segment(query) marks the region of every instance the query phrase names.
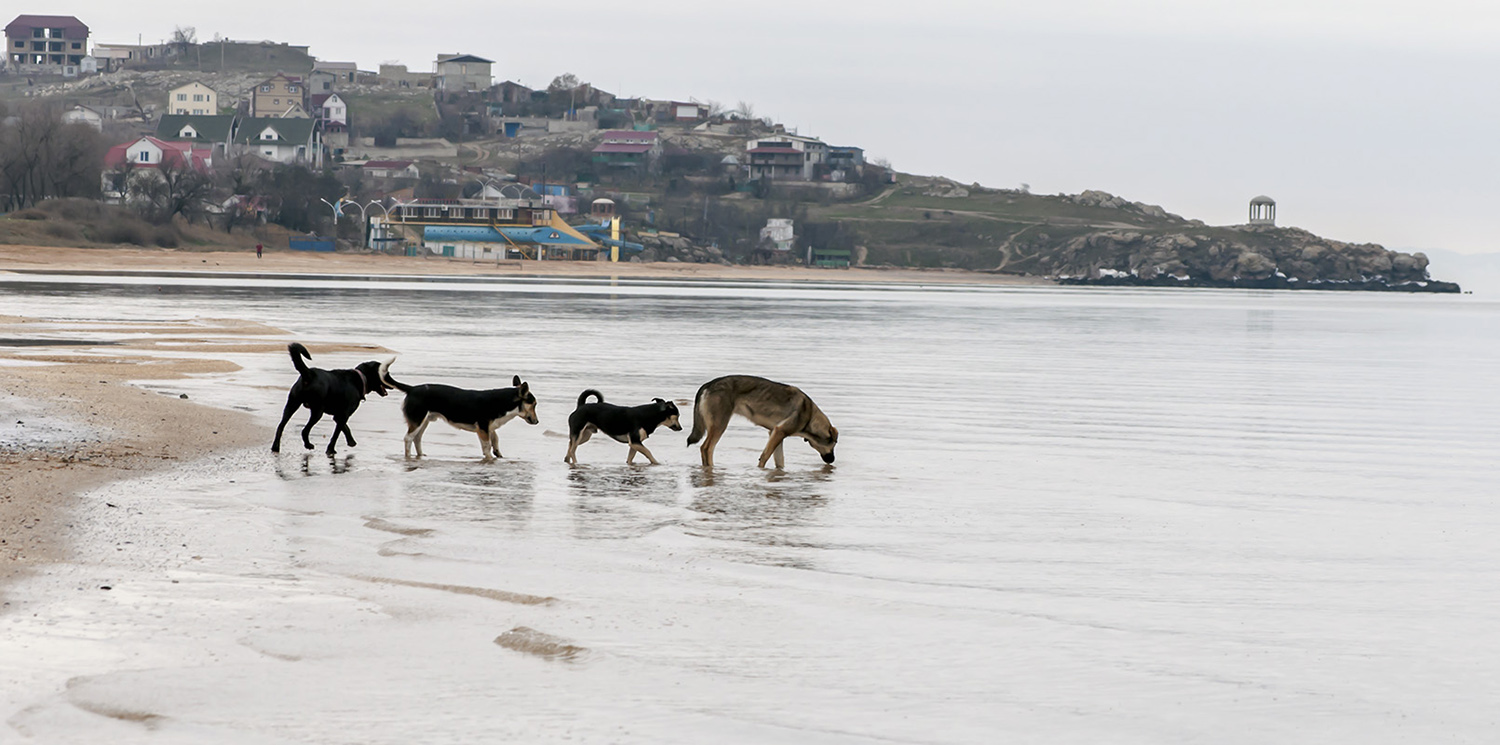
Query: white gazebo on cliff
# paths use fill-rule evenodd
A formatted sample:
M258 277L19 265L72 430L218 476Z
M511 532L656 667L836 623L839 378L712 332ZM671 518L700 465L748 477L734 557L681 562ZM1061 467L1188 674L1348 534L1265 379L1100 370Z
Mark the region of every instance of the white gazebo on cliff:
M1276 204L1274 200L1267 196L1261 195L1252 199L1249 204L1249 225L1275 225L1275 214Z

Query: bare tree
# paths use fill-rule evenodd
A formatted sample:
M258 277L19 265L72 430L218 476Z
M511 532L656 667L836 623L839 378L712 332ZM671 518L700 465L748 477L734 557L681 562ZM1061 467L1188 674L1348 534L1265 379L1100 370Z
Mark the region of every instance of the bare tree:
M133 181L131 193L135 199L131 205L145 219L155 224L167 224L180 214L190 222L203 215L212 195L212 181L207 174L195 168L184 159L192 156L183 155L173 158L165 158L155 170L142 169Z
M98 194L104 147L100 134L87 125L63 123L57 106L38 104L22 108L13 123L0 128L0 198L11 210L28 207L44 199L59 197L94 197Z
M191 46L197 44L196 27L188 26L176 26L172 34L170 40L171 44L183 47Z

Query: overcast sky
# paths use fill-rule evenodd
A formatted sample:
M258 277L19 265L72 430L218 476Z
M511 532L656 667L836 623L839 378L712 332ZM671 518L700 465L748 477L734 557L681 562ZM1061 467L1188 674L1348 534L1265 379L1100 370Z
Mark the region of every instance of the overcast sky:
M904 171L1048 193L1101 189L1216 224L1244 222L1249 198L1266 193L1278 201L1278 221L1341 240L1378 242L1393 248L1445 248L1469 253L1500 251L1495 237L1500 205L1500 3L1465 0L1261 0L1232 3L1203 0L1086 0L870 2L764 0L751 3L591 0L556 3L313 3L267 0L256 6L189 4L169 13L103 0L81 0L72 7L44 10L77 14L100 43L164 39L175 25L195 26L201 38L270 39L308 45L319 59L356 61L367 70L386 60L429 71L438 52L466 52L495 59L495 75L539 88L564 71L623 95L754 103L758 112L835 144L860 146Z

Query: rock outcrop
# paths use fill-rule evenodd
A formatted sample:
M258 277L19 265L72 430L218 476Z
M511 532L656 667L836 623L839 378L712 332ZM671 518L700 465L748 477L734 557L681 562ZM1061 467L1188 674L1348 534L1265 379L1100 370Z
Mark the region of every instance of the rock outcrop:
M1301 229L1264 226L1241 226L1177 232L1114 230L1096 232L1077 237L1036 257L1046 273L1065 281L1157 285L1327 288L1336 284L1361 289L1401 288L1412 290L1457 292L1456 284L1432 281L1427 274L1428 259L1423 253L1408 254L1390 250L1376 244L1353 244L1325 239Z

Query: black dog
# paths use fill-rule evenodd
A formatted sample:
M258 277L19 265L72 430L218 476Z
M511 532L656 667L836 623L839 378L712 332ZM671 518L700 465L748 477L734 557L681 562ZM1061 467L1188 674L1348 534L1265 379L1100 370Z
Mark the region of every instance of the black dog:
M300 378L291 387L281 421L277 428L271 451L279 452L284 427L300 406L305 406L311 411L310 418L301 433L304 447L310 450L314 447L309 438L309 432L326 412L333 418L336 427L326 451L333 456L340 431L344 435L347 445L353 447L356 443L346 423L369 392L384 397L388 389L381 381L379 375L381 363L374 361L362 363L353 369L327 370L308 367L301 358L312 359L308 351L301 343L291 343L287 347Z
M526 383L517 376L513 377L513 387L487 390L469 390L441 384L405 385L388 376L388 362L379 367L381 381L407 394L401 408L409 430L404 439L404 455L409 458L414 444L418 459L422 456L421 439L427 425L439 417L458 429L474 432L478 435L484 460L502 457L498 447L498 428L518 415L533 426L539 422L536 412L537 401Z
M631 464L638 451L654 465L659 463L644 445L644 440L659 426L664 424L674 431L681 431L678 407L673 403L657 397L652 403L631 407L627 407L605 403L601 393L591 388L580 393L575 411L569 416L569 447L565 462L576 464L576 447L588 441L595 432L601 431L613 439L630 445L626 463ZM586 403L591 395L598 399L596 403Z

